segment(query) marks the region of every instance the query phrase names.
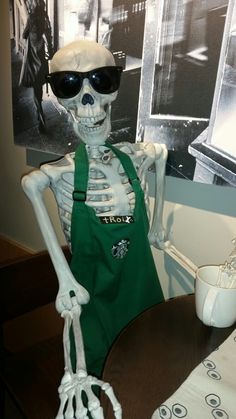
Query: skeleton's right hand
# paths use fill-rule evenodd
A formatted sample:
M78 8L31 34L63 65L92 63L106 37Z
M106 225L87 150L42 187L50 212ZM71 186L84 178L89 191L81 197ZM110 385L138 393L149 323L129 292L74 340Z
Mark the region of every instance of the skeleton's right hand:
M60 314L64 311L67 310L71 311L76 302L79 305L88 304L90 297L88 291L77 282L71 272L65 282L65 278L63 278L63 281L60 281L59 290L57 295L55 304L57 310Z

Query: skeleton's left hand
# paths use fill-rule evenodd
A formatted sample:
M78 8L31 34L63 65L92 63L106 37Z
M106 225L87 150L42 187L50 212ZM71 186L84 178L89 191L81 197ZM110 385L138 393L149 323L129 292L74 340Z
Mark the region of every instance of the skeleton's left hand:
M68 269L68 273L64 273L63 280L59 281L59 290L56 299L56 308L59 313L63 313L64 309L69 311L71 310L75 304L82 305L88 303L90 298L89 294L86 289L79 284L74 278L72 273Z

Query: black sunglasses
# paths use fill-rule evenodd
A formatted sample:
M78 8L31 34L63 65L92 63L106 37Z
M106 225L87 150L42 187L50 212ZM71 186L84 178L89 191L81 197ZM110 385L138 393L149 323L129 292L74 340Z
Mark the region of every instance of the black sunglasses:
M121 75L123 68L119 66L107 66L92 70L87 72L67 71L60 71L51 73L46 76L46 80L50 85L55 96L59 98L66 99L71 98L75 96L80 92L84 79L88 78L91 85L96 92L103 94L109 94L114 92L119 89Z

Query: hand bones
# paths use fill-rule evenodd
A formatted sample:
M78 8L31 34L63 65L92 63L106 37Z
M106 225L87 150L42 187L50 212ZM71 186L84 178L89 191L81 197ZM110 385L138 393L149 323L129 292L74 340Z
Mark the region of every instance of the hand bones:
M93 386L100 387L106 394L112 403L115 419L122 419L122 412L121 407L114 394L112 387L107 383L94 377L87 375L83 345L83 340L80 325L80 321L81 307L78 305L76 300L72 296L73 307L70 311L66 310L62 313L65 321L64 326L63 339L65 368L65 372L58 389L60 401L60 406L57 414L56 419L83 419L87 419L90 417L86 414L90 412L93 419L104 419L103 411L98 398L93 392ZM70 343L69 332L72 325L75 339L76 351L76 372L73 372L70 357ZM82 392L85 392L88 402L86 408L82 400Z

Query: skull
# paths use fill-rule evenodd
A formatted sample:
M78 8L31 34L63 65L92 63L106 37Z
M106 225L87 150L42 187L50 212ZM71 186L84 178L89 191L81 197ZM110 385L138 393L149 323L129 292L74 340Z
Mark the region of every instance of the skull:
M118 91L108 94L102 94L95 91L91 85L88 78L84 77L82 87L78 94L72 98L68 99L58 99L59 102L67 111L71 115L75 132L82 141L88 145L103 145L109 135L111 128L110 113L111 115L111 103L117 98ZM105 66L115 66L115 62L113 56L110 51L103 46L93 41L83 40L73 42L57 51L50 64L50 68L51 72L64 71L72 71L85 72Z

